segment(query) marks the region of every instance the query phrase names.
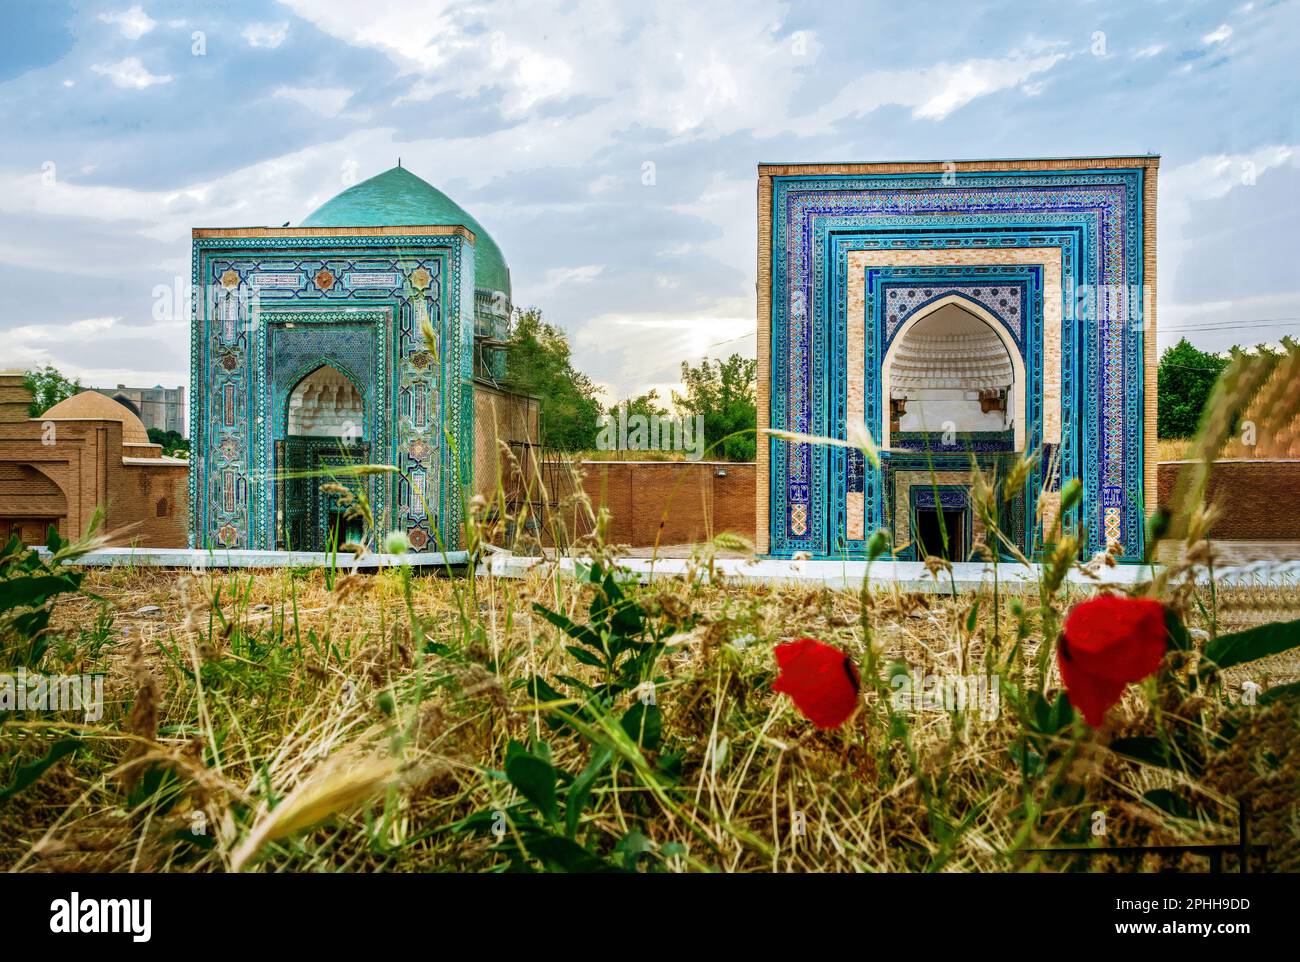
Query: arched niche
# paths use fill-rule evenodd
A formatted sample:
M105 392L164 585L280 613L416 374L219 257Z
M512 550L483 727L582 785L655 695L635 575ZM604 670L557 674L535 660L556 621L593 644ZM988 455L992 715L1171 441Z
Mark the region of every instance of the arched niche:
M0 493L20 498L26 508L37 510L42 514L67 514L67 498L61 482L44 465L18 462L2 462L0 466Z
M329 364L322 364L303 377L291 391L287 401L286 437L337 437L352 441L364 440L365 434L365 399L355 383L341 371Z
M898 429L939 433L954 429L958 434L1013 430L1014 449L1023 452L1025 443L1026 379L1023 360L1013 339L1000 322L979 305L955 294L934 302L908 319L900 328L885 355L881 366L882 420L880 427L881 447L890 448L892 435L891 416L892 402L901 401L904 408Z

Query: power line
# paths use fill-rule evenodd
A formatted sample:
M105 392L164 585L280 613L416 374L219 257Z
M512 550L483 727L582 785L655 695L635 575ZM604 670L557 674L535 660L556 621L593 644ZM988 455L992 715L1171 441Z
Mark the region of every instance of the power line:
M1293 323L1300 320L1300 318L1289 318L1259 319L1244 319L1234 320L1230 319L1216 320L1181 325L1181 327L1190 328L1221 326L1225 324L1256 324L1260 325Z
M1157 366L1162 367L1170 367L1213 374L1217 374L1221 373L1221 369L1215 368L1209 368L1166 362Z
M750 332L728 339L716 342L707 346L706 350L719 346L750 337L755 337L757 332Z
M1163 331L1204 331L1224 329L1271 327L1276 326L1284 326L1300 322L1300 318L1289 318L1263 319L1246 319L1239 321L1218 321L1173 327L1157 328Z

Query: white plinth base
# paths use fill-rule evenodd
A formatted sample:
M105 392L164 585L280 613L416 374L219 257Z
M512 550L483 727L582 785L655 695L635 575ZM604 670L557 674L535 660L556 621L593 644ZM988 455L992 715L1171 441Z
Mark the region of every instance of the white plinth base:
M332 561L336 567L349 570L370 570L406 565L419 569L458 568L467 565L469 560L468 552L447 552L409 553L401 555L369 554L356 561L350 552L332 556L325 552L252 550L207 550L179 548L115 548L98 549L82 556L74 563L81 566L119 567L124 566L203 569L310 567L327 567Z

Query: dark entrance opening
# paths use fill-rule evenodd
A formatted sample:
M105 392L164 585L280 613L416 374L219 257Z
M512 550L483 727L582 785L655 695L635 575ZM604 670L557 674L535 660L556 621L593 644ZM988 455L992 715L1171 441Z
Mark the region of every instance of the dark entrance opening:
M345 518L348 505L341 504L338 495L321 491L322 485L343 486L355 492L366 488L367 497L373 498L373 491L364 479L339 472L345 467L369 463L369 446L365 441L347 445L340 438L290 437L277 443L275 455L279 476L276 483L277 548L283 550L326 551L348 542L361 543L364 535L364 523L359 517Z
M927 555L945 558L950 561L965 561L966 513L964 509L916 508L916 521L918 548L918 558L923 560ZM947 548L944 547L944 535L946 531Z
M364 536L364 526L360 517L347 518L347 509L337 508L329 511L329 529L327 533L326 550L336 549L345 544L351 544L362 543Z

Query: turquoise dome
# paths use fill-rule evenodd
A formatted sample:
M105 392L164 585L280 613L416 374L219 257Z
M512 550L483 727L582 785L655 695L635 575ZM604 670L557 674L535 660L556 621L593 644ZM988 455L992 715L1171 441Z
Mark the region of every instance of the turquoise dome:
M305 227L347 227L461 225L470 229L475 235L475 287L480 290L505 292L508 300L511 292L508 268L500 249L488 232L467 212L442 192L408 170L398 166L350 187L320 206L300 223Z

